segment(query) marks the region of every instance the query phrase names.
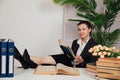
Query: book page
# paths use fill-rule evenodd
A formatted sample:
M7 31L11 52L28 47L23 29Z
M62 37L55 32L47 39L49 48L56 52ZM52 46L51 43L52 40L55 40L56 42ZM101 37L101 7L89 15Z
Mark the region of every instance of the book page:
M79 71L75 68L69 67L64 65L60 63L58 63L57 66L57 72L61 74L65 74L74 75L79 75Z
M56 66L42 66L40 65L35 69L34 74L49 75L55 75L57 73L56 68Z

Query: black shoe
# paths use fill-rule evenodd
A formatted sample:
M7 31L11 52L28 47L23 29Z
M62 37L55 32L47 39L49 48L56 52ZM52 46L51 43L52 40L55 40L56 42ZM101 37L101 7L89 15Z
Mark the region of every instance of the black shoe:
M29 67L29 66L24 60L20 53L16 47L14 47L14 58L18 60L21 64L24 69L30 68Z
M23 59L29 64L29 68L35 68L39 65L37 64L31 60L27 50L26 48L23 54Z

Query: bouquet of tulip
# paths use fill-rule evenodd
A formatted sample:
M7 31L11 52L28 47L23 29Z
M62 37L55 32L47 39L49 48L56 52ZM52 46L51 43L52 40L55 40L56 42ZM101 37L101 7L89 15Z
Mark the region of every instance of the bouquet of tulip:
M94 46L94 47L89 49L89 52L92 53L93 56L100 56L100 58L109 57L120 58L120 50L115 47L108 47L100 45L96 45L98 46Z

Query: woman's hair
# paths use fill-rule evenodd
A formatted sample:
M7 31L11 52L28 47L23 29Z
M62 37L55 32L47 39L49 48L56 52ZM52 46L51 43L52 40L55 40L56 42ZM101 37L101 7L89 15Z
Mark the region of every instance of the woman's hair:
M89 29L91 28L92 30L92 24L88 21L83 20L81 21L77 24L78 26L82 24L86 24Z

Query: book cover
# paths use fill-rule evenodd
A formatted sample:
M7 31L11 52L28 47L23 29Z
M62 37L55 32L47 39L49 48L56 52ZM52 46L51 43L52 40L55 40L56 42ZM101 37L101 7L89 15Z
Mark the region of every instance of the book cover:
M102 68L97 68L97 72L100 73L109 73L115 75L120 75L120 70L108 69L110 68L106 69Z
M9 77L13 77L14 75L14 41L11 39L9 39L7 43L8 47L7 45L7 52L8 50L7 57L7 76Z
M120 59L118 58L99 58L98 61L101 61L105 62L103 61L107 62L116 63L120 63Z
M97 71L96 62L90 62L92 63L87 63L86 66L86 71L92 72L93 73L97 73Z
M119 67L120 69L120 63L113 62L101 61L96 61L96 65L98 66L102 66L115 67Z
M96 64L96 62L90 62L92 63L87 63L86 66L88 68L97 69Z
M105 73L97 73L97 77L102 78L106 78L118 80L120 79L120 75L117 75Z
M63 44L61 40L59 38L58 43L59 41L59 45L65 55L67 55L70 59L72 62L75 58L75 56L71 48L67 45Z
M6 77L6 71L7 57L7 41L5 39L1 39L0 42L0 77Z
M86 68L86 71L94 73L97 73L97 70L95 69L90 68Z
M120 67L115 67L103 66L97 66L97 70L99 68L104 69L115 70L116 70L120 71Z

